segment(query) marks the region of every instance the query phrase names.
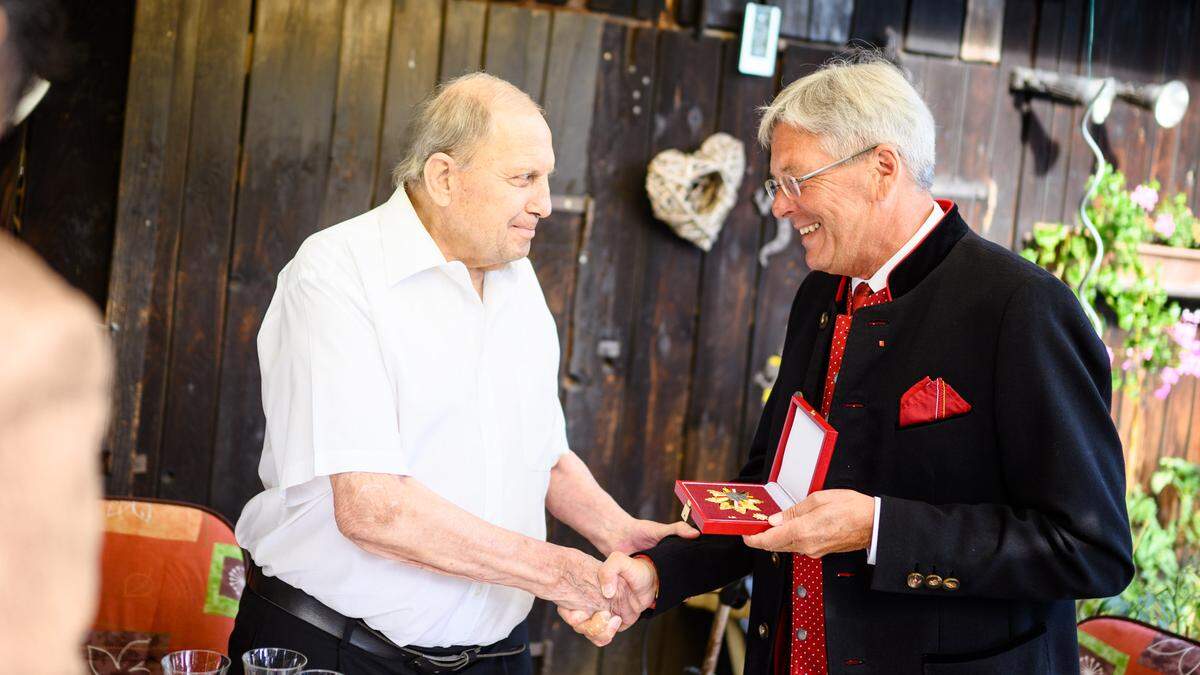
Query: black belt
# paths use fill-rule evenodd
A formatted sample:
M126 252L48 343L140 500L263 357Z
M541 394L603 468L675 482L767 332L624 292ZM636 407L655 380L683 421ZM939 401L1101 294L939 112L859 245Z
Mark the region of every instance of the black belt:
M349 632L348 643L355 647L387 661L399 661L420 672L432 675L459 671L482 659L520 655L527 648L524 644L512 647L483 646L455 647L437 650L398 645L359 619L351 619L330 608L306 593L274 577L265 575L257 565L251 562L247 573L247 586L259 596L295 617L340 640Z

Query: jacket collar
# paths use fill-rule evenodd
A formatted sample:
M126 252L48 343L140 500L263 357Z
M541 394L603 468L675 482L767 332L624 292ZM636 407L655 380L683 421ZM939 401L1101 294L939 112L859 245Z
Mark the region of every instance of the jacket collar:
M914 288L948 255L950 251L969 230L956 205L946 200L938 200L939 204L946 213L942 219L911 252L894 267L888 278L887 288L892 299L898 298Z
M893 268L887 276L885 288L888 293L889 301L896 299L916 286L943 260L957 242L968 232L969 228L960 216L957 206L949 200L936 200L944 215L937 225L902 259ZM851 278L847 276L834 276L830 277L836 280L833 301L839 305L849 296Z

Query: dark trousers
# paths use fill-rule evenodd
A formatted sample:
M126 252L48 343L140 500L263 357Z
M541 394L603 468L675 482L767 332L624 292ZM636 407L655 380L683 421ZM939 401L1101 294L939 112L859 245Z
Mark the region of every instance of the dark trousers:
M351 633L347 632L342 638L335 637L294 616L246 588L242 596L234 628L229 640L229 656L233 662L229 675L243 675L241 655L250 649L262 647L280 647L295 650L308 657L308 668L332 669L350 675L420 675L415 671L398 661L390 662L350 644ZM512 656L482 659L459 672L469 675L533 675L532 658L527 648L523 653ZM509 637L495 644L503 646L528 645L528 631L526 622L522 622ZM427 652L462 651L457 649L436 650L422 649ZM351 630L363 630L353 622Z

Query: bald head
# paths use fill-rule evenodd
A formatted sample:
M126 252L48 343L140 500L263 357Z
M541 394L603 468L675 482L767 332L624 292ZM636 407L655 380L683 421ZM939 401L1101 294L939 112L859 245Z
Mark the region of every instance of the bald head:
M464 166L469 164L480 147L487 142L495 128L495 119L515 116L542 115L542 110L526 93L503 79L481 72L476 72L458 77L440 85L434 93L420 104L409 127L409 148L404 158L394 169L394 181L397 186L416 187L422 180L426 161L435 153L446 153Z

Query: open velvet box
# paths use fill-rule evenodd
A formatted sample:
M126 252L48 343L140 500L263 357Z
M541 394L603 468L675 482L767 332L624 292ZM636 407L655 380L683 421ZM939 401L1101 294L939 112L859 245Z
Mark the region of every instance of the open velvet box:
M703 534L754 534L771 528L767 520L773 514L790 508L822 485L838 433L797 393L792 397L768 481L765 485L721 482L676 481L675 492L684 505L683 520L691 519Z

